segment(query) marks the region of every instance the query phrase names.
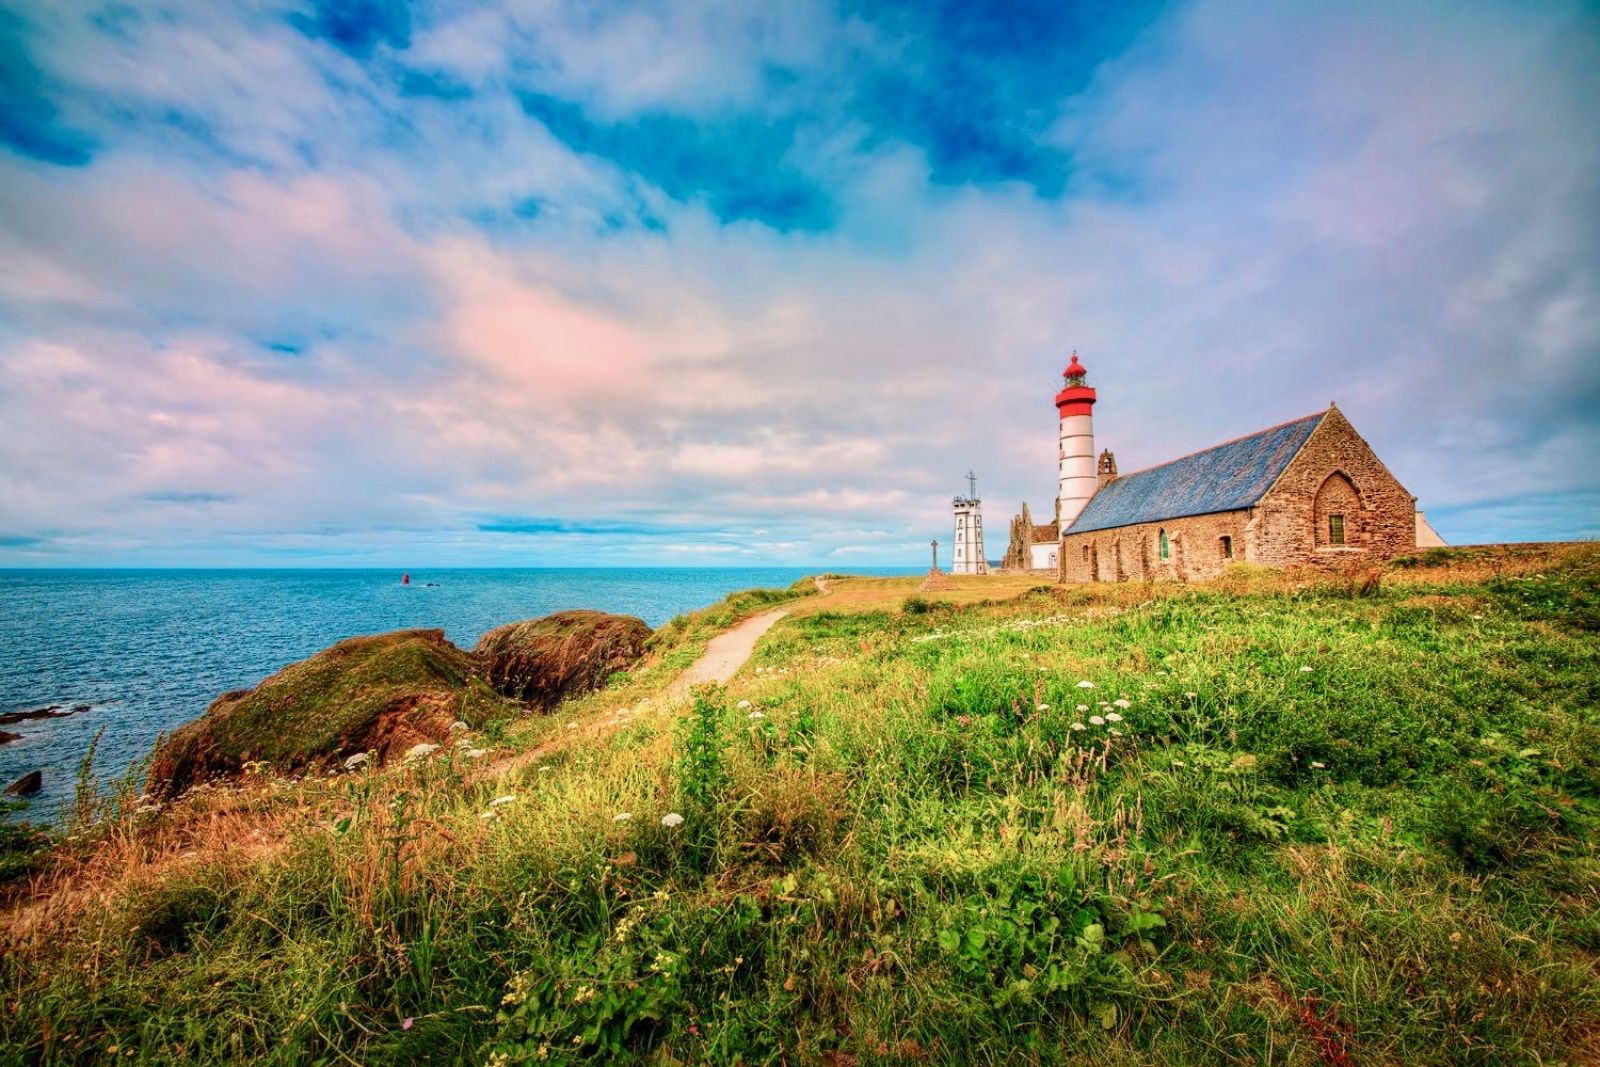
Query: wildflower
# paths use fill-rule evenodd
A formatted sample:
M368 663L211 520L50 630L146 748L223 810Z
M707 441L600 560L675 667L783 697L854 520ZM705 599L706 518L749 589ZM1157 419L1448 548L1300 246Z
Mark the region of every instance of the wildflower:
M1092 689L1096 687L1091 681L1085 680L1080 680L1077 684L1077 688L1084 689Z
M1089 710L1089 706L1086 704L1080 704L1082 703L1076 705L1075 709L1079 712L1086 712Z
M737 708L740 710L744 710L751 707L751 702L747 699L738 701Z
M1171 766L1178 768L1183 768L1187 765L1183 761L1175 759L1171 761Z
M515 795L504 795L494 799L490 803L490 807L499 807L512 802L517 799Z
M467 723L460 720L456 720L451 723L448 728L449 732L453 733L462 732L466 732L469 728Z
M354 769L364 764L369 760L370 756L368 752L362 751L349 756L342 765L347 769Z
M585 1003L595 998L596 992L594 987L585 985L579 988L575 993L573 997L573 1003L577 1005Z
M1191 700L1197 699L1198 694L1193 691L1189 691L1185 693L1185 697Z
M482 757L486 754L485 750L474 748L465 749L462 755L468 759L477 759Z
M1311 767L1315 769L1325 769L1326 765L1324 762L1318 761L1311 761Z
M437 750L440 746L436 744L423 742L413 746L406 754L406 759L425 757Z
M632 814L628 812L621 812L614 816L613 821L616 823L623 823L632 820Z
M549 772L553 769L550 765L546 764L547 765L541 765L536 769L540 773L545 773Z
M1105 724L1105 719L1097 714L1089 717L1089 723L1095 726L1100 726Z
M494 810L484 810L479 816L481 820L492 820L498 816L498 812Z
M1131 707L1131 702L1124 697L1113 702L1116 707L1123 709L1127 709Z
M671 828L681 825L684 821L684 817L680 814L675 812L671 812L663 816L660 821L662 825Z
M1299 669L1301 673L1310 673L1314 670L1310 665L1302 665Z
M1109 712L1105 715L1106 720L1113 723L1122 721L1122 716L1115 712Z
M765 718L764 713L758 710L750 713L747 717L748 720L753 721L757 721Z
M1109 731L1109 735L1118 737L1122 736L1121 731L1115 728L1111 728Z
M406 1017L401 1024L401 1029L407 1031L411 1029L414 1023L414 1017Z
M1088 729L1082 721L1076 721L1071 724L1071 728L1075 731L1082 731Z
M1042 712L1050 710L1050 705L1045 703L1038 703L1036 706L1036 710Z
M578 724L575 722L566 722L566 729L571 730L575 730Z

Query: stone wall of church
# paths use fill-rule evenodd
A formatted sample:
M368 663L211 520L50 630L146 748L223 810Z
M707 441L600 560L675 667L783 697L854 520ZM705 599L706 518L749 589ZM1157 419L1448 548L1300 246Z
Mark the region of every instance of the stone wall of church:
M1257 517L1249 559L1274 566L1302 565L1337 567L1380 561L1416 550L1415 501L1338 409L1332 408L1257 507ZM1336 515L1342 517L1343 544L1335 544L1329 518Z
M1245 558L1251 510L1239 510L1067 536L1062 544L1062 572L1064 581L1133 581L1170 579L1189 580L1218 575L1227 563ZM1161 559L1160 541L1163 530L1168 539L1168 558Z

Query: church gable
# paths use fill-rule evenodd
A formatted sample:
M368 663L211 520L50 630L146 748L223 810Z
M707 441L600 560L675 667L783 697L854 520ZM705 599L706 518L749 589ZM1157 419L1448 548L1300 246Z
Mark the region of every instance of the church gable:
M1277 564L1337 562L1340 557L1368 553L1384 558L1414 549L1416 542L1415 501L1338 409L1334 407L1261 500L1256 535L1257 554L1262 561Z
M1146 470L1123 476L1101 487L1065 533L1070 535L1252 507L1275 485L1328 413L1323 412L1269 428Z

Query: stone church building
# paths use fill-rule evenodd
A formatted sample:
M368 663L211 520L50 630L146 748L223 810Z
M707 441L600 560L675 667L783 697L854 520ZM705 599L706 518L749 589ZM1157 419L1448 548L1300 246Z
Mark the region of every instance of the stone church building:
M1135 473L1119 475L1111 451L1095 456L1091 416L1096 392L1085 384L1086 372L1074 354L1055 402L1061 419L1059 488L1055 524L1034 525L1026 509L1013 521L1006 568L1055 571L1064 581L1187 579L1215 575L1234 559L1274 566L1338 567L1386 559L1432 545L1442 545L1409 494L1335 405L1321 412L1274 426Z

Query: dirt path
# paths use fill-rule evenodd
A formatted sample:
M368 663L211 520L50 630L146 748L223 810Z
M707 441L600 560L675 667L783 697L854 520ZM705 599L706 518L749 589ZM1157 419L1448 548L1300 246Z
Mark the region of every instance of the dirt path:
M484 769L498 776L575 744L609 733L646 712L668 709L688 699L693 686L709 683L721 684L731 679L750 657L759 639L789 612L787 608L779 608L746 619L709 641L705 652L661 693L607 716L594 719L523 752L494 761Z
M779 608L747 619L709 641L706 652L668 688L669 698L686 697L693 686L708 683L726 683L752 655L758 640L789 612L786 608Z

